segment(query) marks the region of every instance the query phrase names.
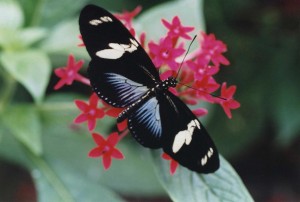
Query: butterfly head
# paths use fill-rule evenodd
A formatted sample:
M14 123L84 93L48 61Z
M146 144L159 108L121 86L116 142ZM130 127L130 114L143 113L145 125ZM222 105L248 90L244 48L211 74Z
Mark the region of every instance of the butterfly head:
M176 86L178 82L174 77L168 77L167 79L162 82L168 87L176 87Z

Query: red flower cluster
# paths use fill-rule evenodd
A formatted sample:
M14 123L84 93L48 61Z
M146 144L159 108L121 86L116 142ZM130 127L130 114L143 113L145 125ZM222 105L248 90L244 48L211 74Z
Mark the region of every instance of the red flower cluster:
M195 50L187 55L180 68L180 64L183 59L183 55L186 51L184 48L185 42L189 45L191 38L189 33L193 31L195 27L183 26L178 16L175 16L170 23L162 18L162 24L166 27L168 31L166 36L161 38L158 42L150 41L147 45L146 40L146 35L144 32L138 37L142 46L147 50L150 57L155 65L161 73L160 77L163 80L171 76L175 76L180 81L176 88L170 88L171 91L182 99L186 104L195 105L202 101L219 104L223 109L228 118L232 118L231 110L236 109L240 107L240 103L233 98L237 87L233 85L228 87L226 82L218 83L214 77L220 70L221 65L229 65L229 61L222 55L227 51L226 45L221 41L216 39L215 35L200 32L198 39L199 47ZM80 100L75 100L75 103L81 112L74 120L75 123L87 122L89 132L93 131L96 127L97 120L107 116L117 117L122 110L119 108L114 108L104 102L99 105L99 99L96 94L92 94L87 103ZM110 167L112 158L120 159L124 158L123 154L115 147L120 140L128 133L127 124L126 120L117 125L119 131L123 131L119 136L117 132L110 134L106 140L100 135L94 132L92 135L97 146L89 152L89 157L102 157L104 169L106 170ZM57 90L64 85L70 85L76 80L90 86L88 79L82 76L78 72L83 64L82 60L76 62L74 56L70 55L66 67L56 69L55 73L60 79L53 89ZM121 14L114 14L120 20L121 20L131 33L135 36L135 32L132 22L133 18L141 11L141 7L139 6L131 12L125 11ZM165 153L161 157L170 161L170 172L172 176L175 173L178 163ZM197 116L204 116L209 112L203 108L199 108L192 111ZM220 96L211 95L216 92L220 89ZM82 47L85 45L81 42L78 46Z

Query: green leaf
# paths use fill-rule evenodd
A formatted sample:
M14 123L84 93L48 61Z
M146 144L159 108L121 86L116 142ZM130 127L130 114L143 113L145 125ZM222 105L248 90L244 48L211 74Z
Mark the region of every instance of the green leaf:
M42 151L41 136L41 124L39 118L39 114L34 106L19 106L15 105L5 109L3 113L1 118L6 127L8 128L18 141L25 145L30 151L36 155L41 155Z
M51 32L47 38L41 45L41 49L42 49L51 54L61 54L70 55L68 54L72 53L75 55L79 55L86 58L90 58L89 57L85 48L79 48L78 45L79 44L83 42L77 37L79 36L78 19L68 21L64 21L56 25Z
M154 159L155 168L158 176L162 184L168 193L171 198L174 202L195 202L202 201L200 202L221 201L238 202L242 201L249 202L253 200L239 177L237 174L227 161L222 157L220 159L220 166L219 170L214 173L210 174L200 174L191 171L183 167L179 166L176 171L173 177L169 173L169 162L164 160L160 157L159 152L153 152L152 155Z
M23 52L5 52L1 55L0 60L2 62L3 66L11 75L14 78L24 86L29 92L32 96L36 102L40 102L43 98L49 79L51 71L50 62L47 56L43 52L35 50Z
M23 29L20 33L20 38L21 38L24 45L24 46L28 47L38 41L45 37L47 34L47 33L46 29L42 28L34 27L36 28L31 28Z
M204 25L204 19L202 5L203 5L202 0L182 0L180 1L173 1L166 3L158 5L148 10L139 16L137 21L137 26L135 26L138 32L145 32L147 36L150 36L150 39L157 41L167 33L167 29L162 25L161 19L165 19L170 22L175 16L179 16L181 23L185 26L191 26L195 27L195 30L189 34L192 36L196 34L201 30L205 30Z
M128 141L125 139L118 143L117 148L125 155L125 160L120 161L114 160L110 169L101 176L100 181L109 187L124 195L135 196L148 196L150 197L166 195L164 190L158 180L156 176L153 168L152 163L147 156L147 150L132 139L131 135L129 133ZM125 183L131 181L134 175L134 183ZM98 166L102 169L102 165Z
M31 152L25 147L21 146L12 135L8 133L4 134L0 149L0 157L8 160L16 162L29 170L32 176L38 192L38 201L97 201L102 198L104 201L121 202L122 200L114 193L99 182L99 176L101 173L94 160L87 158L86 152L91 146L91 138L79 132L75 132L69 127L68 123L74 116L75 109L69 108L64 105L62 106L54 104L50 113L49 108L49 104L45 109L41 106L41 111L44 112L42 117L44 122L43 130L43 144L45 148L43 155L37 156ZM23 128L22 126L14 125L17 127Z
M16 1L12 0L1 0L0 3L0 25L1 29L14 29L19 28L23 25L24 19L24 17L20 6Z

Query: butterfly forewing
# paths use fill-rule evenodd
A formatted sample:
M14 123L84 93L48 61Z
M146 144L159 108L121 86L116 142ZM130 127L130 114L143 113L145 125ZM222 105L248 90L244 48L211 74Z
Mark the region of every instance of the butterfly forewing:
M99 7L91 5L87 5L81 12L79 20L80 30L83 41L92 60L87 71L94 91L106 102L116 107L124 107L129 105L137 100L136 98L145 93L150 86L153 86L156 81L160 81L158 73L151 60L138 42L123 25L120 21L107 11ZM120 78L120 76L127 79L122 79L118 82L115 82L115 78ZM128 93L128 98L124 97L124 91ZM110 74L112 73L116 74L113 76ZM133 98L129 99L130 96Z

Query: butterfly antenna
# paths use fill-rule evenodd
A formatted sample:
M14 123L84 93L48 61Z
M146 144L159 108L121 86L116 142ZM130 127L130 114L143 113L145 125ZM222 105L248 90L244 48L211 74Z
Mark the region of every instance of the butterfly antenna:
M211 94L207 92L193 87L185 84L183 83L178 82L178 84L182 85L197 91L201 92L206 93L212 96L223 100L227 100L228 99L212 94Z
M177 80L178 77L182 67L184 61L190 49L192 44L195 40L197 36L198 35L195 35L192 40L191 43L190 43L188 48L185 54L179 67L179 69L175 78Z

